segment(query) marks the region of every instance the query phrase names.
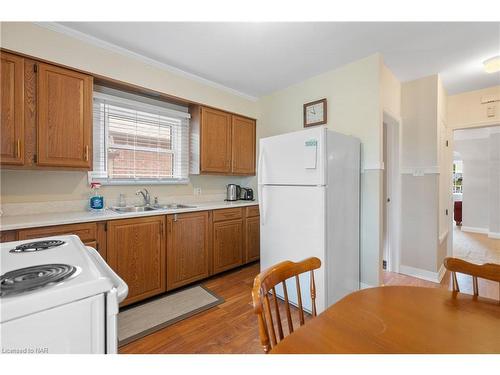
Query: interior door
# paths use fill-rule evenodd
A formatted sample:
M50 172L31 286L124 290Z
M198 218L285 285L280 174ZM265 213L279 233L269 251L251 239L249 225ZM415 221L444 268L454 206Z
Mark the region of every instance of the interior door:
M324 185L326 176L325 169L326 150L325 143L326 128L322 127L309 129L266 138L260 139L258 178L260 184L291 185Z
M322 267L315 271L315 277L317 293L316 305L319 313L325 309L326 286L324 274L325 258L325 187L319 186L267 186L262 186L259 201L260 206L261 270L265 269L285 260L298 261L311 257L318 257L322 263ZM300 277L303 306L310 311L311 307L311 301L309 287L309 274L304 274ZM289 298L292 303L297 303L297 295L295 280L289 280L287 284ZM282 297L283 293L281 288L277 288L277 294Z

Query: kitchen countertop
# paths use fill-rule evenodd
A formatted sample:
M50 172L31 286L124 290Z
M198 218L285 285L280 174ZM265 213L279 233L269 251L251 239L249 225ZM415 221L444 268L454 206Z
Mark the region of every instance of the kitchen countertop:
M165 215L170 214L211 210L258 205L258 201L237 201L233 202L219 201L213 202L205 202L187 203L196 207L191 208L169 209L160 209L152 211L123 213L119 213L109 209L99 212L84 211L53 213L40 213L29 215L20 215L4 216L0 217L0 231L12 230L57 225L102 221L130 218L149 216Z

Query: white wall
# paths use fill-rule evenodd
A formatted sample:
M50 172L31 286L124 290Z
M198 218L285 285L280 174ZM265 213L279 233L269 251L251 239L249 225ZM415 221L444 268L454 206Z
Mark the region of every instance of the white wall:
M382 128L380 94L380 66L382 62L380 54L375 54L332 71L314 77L259 99L261 126L257 129L259 138L303 129L303 104L317 99L328 98L328 127L333 130L358 137L362 143L362 163L364 170L361 181L361 282L370 285L378 285L381 277L381 200L382 174L380 169L382 160L381 140Z
M463 170L462 223L463 227L480 228L486 230L489 225L489 146L489 138L482 138L480 139L455 140L455 149L460 155L463 162Z
M439 77L434 75L402 84L401 99L402 129L402 204L401 237L401 272L415 275L422 273L436 278L446 252L439 243L440 201L440 157L439 153L440 139L440 124L445 114L441 112L444 107Z
M500 240L500 127L497 131L490 134L490 140L489 149L490 155L489 176L490 180L489 185L489 206L490 210L489 221L489 235Z
M484 127L497 126L500 122L500 101L489 103L481 104L481 98L495 96L500 99L500 85L491 87L467 92L447 97L447 119L448 131L463 129L473 129L478 130ZM498 136L492 133L490 140L490 164L489 168L490 182L488 192L490 199L489 205L490 209L488 225L488 230L489 236L496 238L500 238L500 162ZM496 114L491 117L488 116L488 108L494 108ZM447 150L451 159L452 157L452 150Z
M483 128L459 130L455 132L454 150L458 152L463 163L463 188L462 207L463 213L462 230L486 233L493 237L500 237L500 212L499 208L500 194L500 156L500 126Z
M32 23L14 22L16 23L0 22L1 47L90 72L175 96L256 118L259 106L256 102L209 85L177 75L156 66L148 65L143 61L111 51L69 36L49 30ZM31 171L1 170L1 203L73 200L86 199L89 190L85 172ZM252 183L250 178L210 176L194 176L189 185L158 185L150 187L153 193L162 197L185 195L192 195L194 186L201 186L204 194L220 194L225 192L225 184L233 182L245 185ZM141 186L125 187L107 186L102 189L106 198L114 201L122 191L129 197L134 197L134 191Z
M485 96L495 95L500 97L500 85L492 87L449 96L447 102L447 120L449 128L456 129L474 127L496 124L500 122L500 102L485 104L481 104L481 98ZM492 117L487 117L487 108L492 106L496 108L496 116Z

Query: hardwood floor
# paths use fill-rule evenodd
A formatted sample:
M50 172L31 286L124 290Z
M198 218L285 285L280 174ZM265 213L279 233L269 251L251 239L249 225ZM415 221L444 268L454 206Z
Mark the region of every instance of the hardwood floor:
M259 273L259 263L254 263L247 266L213 277L202 284L224 298L225 302L211 309L179 322L120 348L119 352L124 354L143 353L163 353L167 354L192 353L217 353L221 354L232 353L262 354L258 333L257 321L252 309L251 298L251 291L254 277ZM384 277L384 285L409 285L450 289L450 275L448 271L440 284L435 283L399 274L385 272ZM487 297L495 299L499 298L498 283L493 283L481 280L479 286L481 295ZM472 293L472 282L468 276L458 275L461 290L466 293ZM294 327L298 327L298 323L294 323Z
M225 302L213 308L154 333L120 348L119 353L262 353L259 340L256 317L253 312L251 301L251 291L254 277L259 273L259 263L252 264L210 279L202 284L225 299Z

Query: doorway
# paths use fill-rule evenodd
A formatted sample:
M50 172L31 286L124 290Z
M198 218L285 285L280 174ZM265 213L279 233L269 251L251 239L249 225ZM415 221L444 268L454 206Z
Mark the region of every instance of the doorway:
M452 187L453 197L452 250L453 256L476 264L489 263L500 263L500 126L494 125L492 126L453 130L453 156Z
M395 272L399 272L400 256L400 189L401 185L400 168L400 122L390 115L384 112L383 119L383 160L384 164L383 175L383 245L383 267L384 271Z

